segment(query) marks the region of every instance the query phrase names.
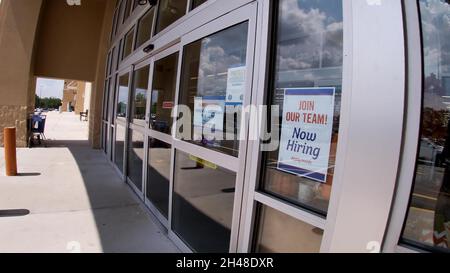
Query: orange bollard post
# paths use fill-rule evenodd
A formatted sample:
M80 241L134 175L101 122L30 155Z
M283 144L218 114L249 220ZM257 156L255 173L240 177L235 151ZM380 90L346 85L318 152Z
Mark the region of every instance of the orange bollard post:
M6 175L9 176L16 176L17 174L17 167L16 146L16 128L14 127L7 127L9 128L4 128L4 141L5 159Z

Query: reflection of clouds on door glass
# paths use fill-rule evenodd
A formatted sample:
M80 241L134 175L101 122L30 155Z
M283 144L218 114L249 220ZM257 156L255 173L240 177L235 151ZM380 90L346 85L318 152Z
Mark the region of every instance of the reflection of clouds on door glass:
M423 36L423 43L425 81L425 87L424 102L426 106L436 109L446 110L448 105L443 103L442 96L450 96L450 85L445 83L445 79L450 78L450 5L441 0L429 0L420 2Z
M126 103L128 99L128 87L123 87L122 85L119 89L119 102L123 102Z
M327 67L336 67L342 65L342 35L343 27L341 13L342 7L341 0L334 3L327 1L294 0L286 0L280 2L280 23L278 29L279 45L277 54L278 58L277 62L280 70L294 70L309 69ZM310 7L314 4L314 8Z
M241 25L227 29L202 40L200 59L198 86L198 95L225 95L227 84L227 73L229 68L245 65L248 27L248 23L243 23Z
M140 88L136 89L136 97L137 99L139 95L139 98L142 98L141 94L142 95L144 96L142 97L146 97L146 94L147 90L145 89L138 89Z
M421 9L422 22L424 45L425 45L424 50L425 57L426 73L429 74L433 73L437 75L439 73L450 73L450 14L450 5L441 0L420 1Z
M449 125L450 83L450 7L448 0L419 0L422 29L424 62L424 103L422 108L419 150L417 157L416 174L414 180L414 190L411 197L403 237L407 243L414 243L415 247L426 247L426 251L432 251L436 249L448 251L450 239L450 194L450 168L448 163L450 159L450 129Z

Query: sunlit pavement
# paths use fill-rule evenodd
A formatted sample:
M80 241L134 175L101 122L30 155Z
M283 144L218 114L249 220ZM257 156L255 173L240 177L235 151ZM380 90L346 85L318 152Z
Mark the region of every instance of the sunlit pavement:
M16 177L4 177L4 157L3 148L0 152L0 252L152 252L179 252L174 244L167 238L166 234L127 186L121 180L101 151L91 150L87 142L87 122L79 122L79 116L69 113L60 114L56 112L48 113L46 136L52 140L47 142L48 147L38 147L30 149L18 149L18 166L20 175Z

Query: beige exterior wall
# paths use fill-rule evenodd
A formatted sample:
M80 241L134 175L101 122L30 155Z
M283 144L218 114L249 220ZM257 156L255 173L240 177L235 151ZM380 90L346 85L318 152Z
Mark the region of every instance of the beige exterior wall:
M85 108L84 102L86 83L84 82L78 82L78 87L77 92L75 96L75 113L77 114L81 114L79 113L84 112Z
M17 126L17 146L22 147L27 146L27 115L33 109L34 99L34 94L30 96L35 84L32 76L34 42L41 8L42 0L2 0L0 4L0 61L1 59L0 71L0 146L3 146L3 127Z
M85 104L86 98L86 91L87 83L80 81L65 81L65 88L63 92L62 105L62 112L69 112L69 105L74 107L74 113L78 115L86 110L90 106ZM69 88L70 85L73 88Z
M102 28L106 4L111 0L94 0L82 1L80 6L70 6L63 0L46 0L44 3L37 42L36 55L35 76L64 79L70 79L91 82L95 80L99 49L100 35Z
M71 110L68 108L75 105L75 101L76 91L74 90L64 90L63 93L62 105L61 112L68 112Z
M82 1L82 5L69 7L63 0L47 0L44 7L40 27L36 56L35 75L45 77L69 79L92 82L92 91L90 95L90 106L84 105L84 111L89 108L89 141L93 148L100 148L100 143L102 100L104 89L105 66L109 45L114 11L116 0L96 0Z
M89 122L89 136L92 147L100 148L100 132L102 100L104 89L105 66L114 9L116 0L96 0L82 1L82 6L70 6L63 0L0 0L0 6L0 147L3 143L3 127L16 126L18 130L18 146L22 147L27 145L27 116L34 110L34 102L36 77L64 79L72 79L92 82L89 105L84 105L85 98L84 89L75 100L83 102L75 109L77 113L89 109L90 115ZM68 107L63 105L64 111Z
M91 96L92 92L92 83L88 82L86 82L86 85L84 97L84 109L83 111L89 110L90 111Z

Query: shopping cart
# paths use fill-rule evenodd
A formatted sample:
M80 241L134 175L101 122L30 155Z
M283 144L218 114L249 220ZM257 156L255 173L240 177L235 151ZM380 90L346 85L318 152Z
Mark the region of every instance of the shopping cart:
M46 140L47 139L45 135L45 125L47 116L45 115L32 115L31 118L30 127L31 125L30 131L31 135L30 140L30 145L31 147L33 143L34 145L34 141L37 140L40 146L42 144L42 140Z

